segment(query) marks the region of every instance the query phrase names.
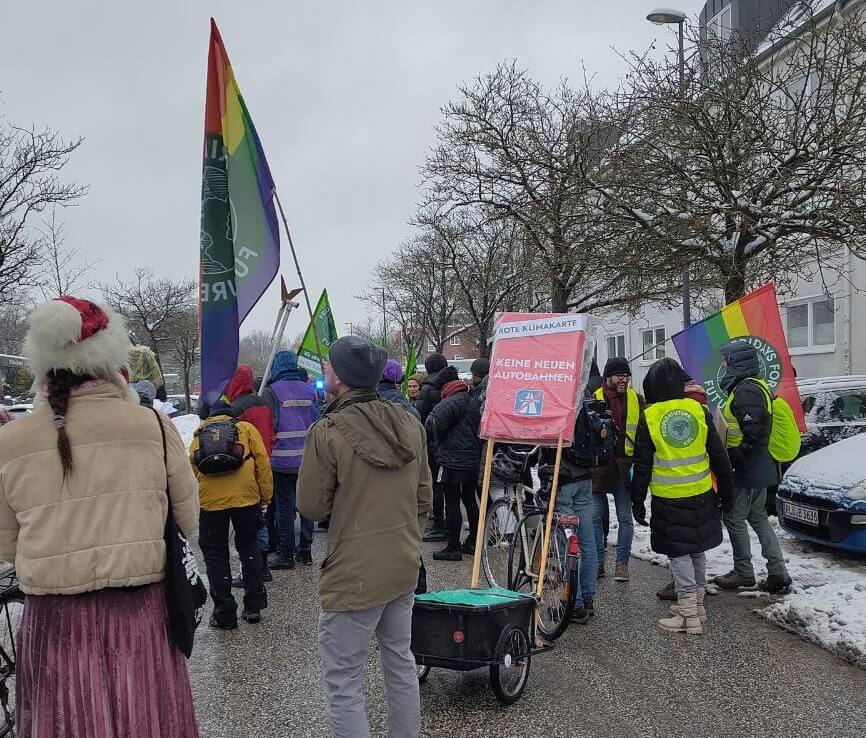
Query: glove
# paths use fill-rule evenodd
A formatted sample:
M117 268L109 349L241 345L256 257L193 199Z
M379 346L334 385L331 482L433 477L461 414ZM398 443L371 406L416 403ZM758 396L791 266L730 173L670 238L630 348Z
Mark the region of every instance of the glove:
M646 527L650 524L646 521L646 515L645 504L642 502L635 501L632 505L633 516L636 522L640 525Z

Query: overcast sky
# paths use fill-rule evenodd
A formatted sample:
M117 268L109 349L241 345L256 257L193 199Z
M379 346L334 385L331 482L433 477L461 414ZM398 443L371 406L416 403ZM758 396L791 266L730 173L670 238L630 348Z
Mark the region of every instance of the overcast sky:
M67 136L87 139L69 164L67 175L91 187L78 207L61 212L71 245L83 247L89 259L101 259L93 278L103 280L145 264L162 274L194 276L198 268L202 137L209 15L216 17L241 90L258 131L287 214L312 299L327 286L340 333L363 316L363 307L352 297L362 290L375 263L411 232L407 224L417 200L420 164L431 143L440 107L455 95L456 84L492 70L500 60L514 58L544 84L553 85L563 76L579 77L582 61L602 84L615 84L624 67L614 51L671 45L673 33L647 23L644 14L658 3L639 0L529 2L510 0L343 0L246 2L52 2L5 3L0 28L0 114L21 125L50 125ZM279 293L273 286L244 324L244 330L272 327ZM290 286L296 282L288 249L283 248L283 271ZM289 325L292 336L304 330L304 318L299 313ZM703 3L687 0L679 6L693 16Z

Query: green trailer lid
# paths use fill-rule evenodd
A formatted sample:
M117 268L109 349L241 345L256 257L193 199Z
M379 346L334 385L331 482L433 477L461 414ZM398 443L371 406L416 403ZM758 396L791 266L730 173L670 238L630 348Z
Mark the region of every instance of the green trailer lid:
M523 601L534 602L534 598L530 595L498 587L482 589L465 589L430 592L415 597L415 602L423 602L472 607L489 607Z

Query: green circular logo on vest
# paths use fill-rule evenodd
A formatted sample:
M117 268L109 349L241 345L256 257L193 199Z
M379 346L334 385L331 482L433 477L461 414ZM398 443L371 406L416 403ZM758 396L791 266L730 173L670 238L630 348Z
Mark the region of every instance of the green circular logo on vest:
M691 445L698 437L699 427L697 419L690 412L680 409L674 409L667 412L662 418L660 424L660 432L666 443L675 448L685 448Z
M758 355L760 370L760 378L765 380L771 390L775 391L781 383L783 371L780 355L776 348L764 338L750 335L733 338L731 342L744 342L754 347ZM716 381L708 380L705 385L710 406L721 406L727 398L727 393L721 388L721 381L727 370L726 365L720 352L714 352L714 356L705 366L704 377L714 377Z

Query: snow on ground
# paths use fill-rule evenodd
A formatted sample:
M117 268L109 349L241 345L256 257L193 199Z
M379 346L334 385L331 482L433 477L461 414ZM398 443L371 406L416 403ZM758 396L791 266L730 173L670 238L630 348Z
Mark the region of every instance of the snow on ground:
M782 529L775 518L770 518L782 546L788 570L795 584L790 594L768 605L759 601L766 595L757 591L740 591L737 596L755 598L756 613L774 623L861 667L866 669L866 559L801 541ZM707 571L708 579L733 569L732 548L725 530L722 545L707 553ZM668 566L667 557L651 551L649 528L635 524L635 535L632 547L632 556L663 566ZM766 577L766 568L757 537L750 531L754 568L758 579ZM611 510L611 533L607 545L615 545L617 524L613 499L609 498ZM709 594L717 594L713 586L708 588Z
M192 441L194 433L198 428L201 422L200 418L194 414L188 414L177 417L173 417L172 421L180 434L185 445L188 449Z

